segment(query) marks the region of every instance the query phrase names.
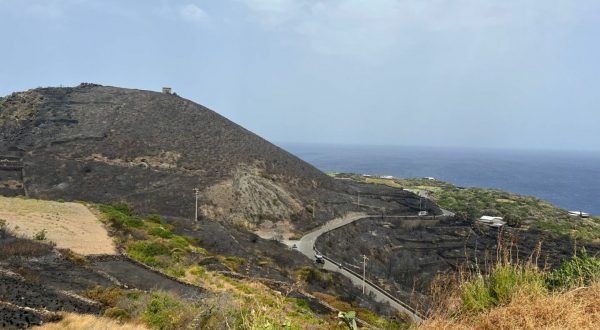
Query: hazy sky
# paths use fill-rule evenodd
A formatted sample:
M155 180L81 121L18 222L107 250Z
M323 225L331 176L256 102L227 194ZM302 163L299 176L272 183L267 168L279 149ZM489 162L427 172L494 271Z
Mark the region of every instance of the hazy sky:
M180 95L207 106L264 137L275 142L305 142L560 149L600 149L600 0L255 0L171 1L45 0L0 0L0 91L2 95L39 86L72 86L84 82L153 90L170 85Z

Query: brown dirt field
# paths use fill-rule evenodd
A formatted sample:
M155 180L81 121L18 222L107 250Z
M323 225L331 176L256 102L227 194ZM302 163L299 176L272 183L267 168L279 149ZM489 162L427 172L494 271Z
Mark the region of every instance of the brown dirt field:
M115 244L109 236L105 228L98 218L85 206L79 203L47 201L14 197L0 197L0 219L6 220L8 228L17 235L32 237L45 228L47 240L54 242L58 248L67 248L81 255L102 254L116 254Z

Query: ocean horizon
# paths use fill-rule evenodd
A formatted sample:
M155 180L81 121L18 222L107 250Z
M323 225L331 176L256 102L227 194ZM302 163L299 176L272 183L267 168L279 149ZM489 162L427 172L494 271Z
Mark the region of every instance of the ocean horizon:
M533 196L550 202L561 208L586 212L600 216L600 152L570 151L512 150L443 147L375 146L299 143L279 143L278 145L324 172L346 172L376 175L389 175L400 178L433 177L459 186L497 189L520 194Z

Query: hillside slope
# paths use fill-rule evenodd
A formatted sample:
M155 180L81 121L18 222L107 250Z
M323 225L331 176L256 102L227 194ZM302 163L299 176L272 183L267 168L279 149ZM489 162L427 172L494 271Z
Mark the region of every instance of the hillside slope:
M105 203L124 199L141 212L155 212L172 216L189 217L193 215L193 187L200 187L202 211L208 216L226 216L258 222L264 219L278 220L294 218L301 219L308 218L308 212L301 206L333 186L332 180L312 166L207 108L175 95L87 84L72 88L41 88L11 95L0 99L0 167L0 193L6 195L27 194L32 197L52 199L78 199Z

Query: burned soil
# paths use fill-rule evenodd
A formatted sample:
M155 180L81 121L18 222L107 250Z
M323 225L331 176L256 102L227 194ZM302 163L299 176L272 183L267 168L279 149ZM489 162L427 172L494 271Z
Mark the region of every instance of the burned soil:
M87 84L72 88L40 88L0 98L0 193L4 195L23 195L45 199L83 200L97 203L128 202L140 213L158 213L165 216L192 217L194 201L193 188L200 188L200 217L237 222L252 229L264 222L290 221L295 226L291 230L304 231L351 209L357 192L362 189L332 179L312 166L207 108L175 95ZM381 207L388 202L380 200Z
M317 241L317 248L330 257L358 270L362 270L362 260L361 255L365 254L368 258L367 270L368 276L390 292L394 292L406 301L415 300L424 303L432 280L436 275L456 270L462 267L478 267L482 270L486 270L486 265L495 264L499 245L510 250L513 258L525 261L533 255L534 261L539 249L538 266L543 267L558 267L562 261L571 257L577 247L581 248L581 244L566 236L560 236L537 230L521 230L507 227L502 230L471 222L460 221L454 218L442 218L434 220L413 220L374 217L366 218L324 234ZM589 244L585 246L590 255L600 254L600 245Z

